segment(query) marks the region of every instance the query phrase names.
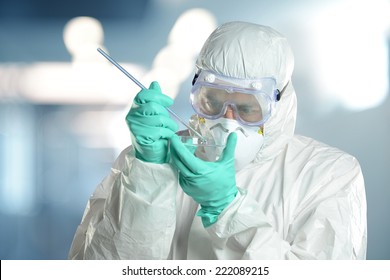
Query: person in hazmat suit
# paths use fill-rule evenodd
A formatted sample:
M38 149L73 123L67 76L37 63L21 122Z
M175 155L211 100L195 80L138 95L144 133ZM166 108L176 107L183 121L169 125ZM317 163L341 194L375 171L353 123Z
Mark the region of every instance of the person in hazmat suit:
M177 132L178 126L170 117L166 108L173 104L173 100L162 93L157 81L138 93L126 118L133 144L122 152L114 164L111 172L98 186L89 201L69 252L69 259L365 259L367 238L366 219L366 200L363 176L358 161L349 154L304 136L294 135L297 108L296 97L291 78L294 62L292 51L285 37L270 27L244 22L228 22L217 28L206 41L196 61L196 71L190 97L195 114L189 121L204 137L227 141L217 160L211 161L206 158L214 153L210 150L196 155L181 142Z

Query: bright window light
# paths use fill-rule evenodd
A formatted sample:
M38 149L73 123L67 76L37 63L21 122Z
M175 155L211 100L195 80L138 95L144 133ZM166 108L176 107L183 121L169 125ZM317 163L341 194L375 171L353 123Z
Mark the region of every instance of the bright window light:
M157 80L166 94L173 98L177 96L180 87L184 80L194 73L195 67L195 60L204 42L210 34L216 27L216 19L210 12L204 9L197 8L188 10L181 14L175 23L168 37L167 45L160 50L153 62L153 67L144 79L150 81ZM187 28L197 26L190 30Z
M346 108L352 110L363 110L378 106L385 100L389 90L388 55L387 37L390 20L390 12L388 0L370 1L353 1L344 1L322 8L313 20L313 36L315 55L315 66L319 83L323 94L330 97Z

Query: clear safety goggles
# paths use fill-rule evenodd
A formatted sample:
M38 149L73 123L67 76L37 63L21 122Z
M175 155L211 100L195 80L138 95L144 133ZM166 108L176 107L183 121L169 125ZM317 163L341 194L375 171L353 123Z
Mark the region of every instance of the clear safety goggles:
M208 71L201 71L199 76L195 77L196 81L194 82L190 97L191 103L196 113L202 117L209 119L216 119L225 115L229 106L233 109L235 118L241 123L245 125L259 126L265 123L270 117L276 101L280 98L279 92L276 88L276 82L274 78L264 78L253 80L236 79L222 76Z

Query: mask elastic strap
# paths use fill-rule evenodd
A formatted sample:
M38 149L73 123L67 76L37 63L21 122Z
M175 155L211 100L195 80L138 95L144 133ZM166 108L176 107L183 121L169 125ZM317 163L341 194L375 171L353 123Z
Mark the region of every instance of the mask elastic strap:
M286 85L285 85L281 91L280 91L277 89L278 94L276 96L276 101L279 101L280 100L282 96L290 81L288 81Z

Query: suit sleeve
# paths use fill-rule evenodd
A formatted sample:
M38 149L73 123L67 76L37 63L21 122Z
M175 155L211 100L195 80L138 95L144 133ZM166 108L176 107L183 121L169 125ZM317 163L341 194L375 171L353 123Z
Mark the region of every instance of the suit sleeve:
M111 172L102 182L90 198L80 225L77 229L69 254L69 259L167 259L168 257L175 228L176 216L175 201L177 186L177 175L169 164L156 164L143 162L135 158L133 151L129 150L120 155Z

